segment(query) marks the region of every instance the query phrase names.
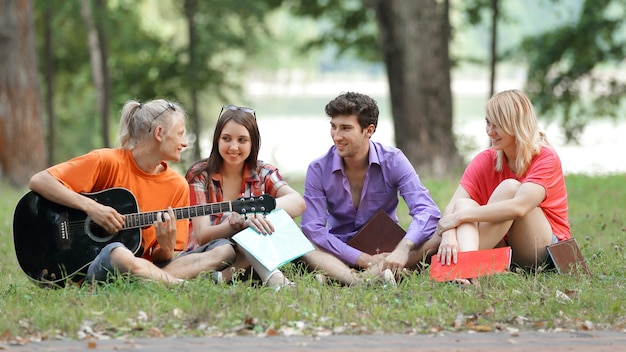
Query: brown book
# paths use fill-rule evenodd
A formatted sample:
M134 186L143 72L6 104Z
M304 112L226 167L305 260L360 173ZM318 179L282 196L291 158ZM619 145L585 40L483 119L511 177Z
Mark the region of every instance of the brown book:
M582 273L587 275L591 275L591 273L587 266L575 239L571 237L570 239L547 246L547 249L552 263L559 273L564 274L569 274L567 273L575 274Z
M392 252L405 235L406 231L398 224L381 208L348 242L349 245L371 255L388 252Z

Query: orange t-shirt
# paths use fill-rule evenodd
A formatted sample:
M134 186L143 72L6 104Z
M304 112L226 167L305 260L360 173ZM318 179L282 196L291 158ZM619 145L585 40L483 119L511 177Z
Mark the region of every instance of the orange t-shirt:
M189 207L189 190L188 185L184 177L168 167L164 161L165 171L158 174L147 174L137 166L130 150L121 148L115 149L104 148L91 151L86 154L48 168L48 172L58 179L66 187L80 193L96 192L115 187L124 187L133 193L137 201L140 212L148 212L164 210L169 206L176 208ZM151 252L158 245L153 225L142 229L142 240L144 251L142 257L152 261ZM180 251L185 250L188 239L188 219L177 220L177 236L175 250Z

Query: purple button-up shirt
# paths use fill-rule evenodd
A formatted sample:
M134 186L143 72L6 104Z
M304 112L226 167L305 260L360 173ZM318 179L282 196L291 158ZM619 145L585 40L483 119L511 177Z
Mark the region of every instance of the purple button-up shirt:
M334 255L349 265L354 265L362 252L346 244L365 223L382 207L398 223L396 212L399 201L398 194L402 196L408 207L412 220L404 238L410 239L417 247L428 240L434 233L441 214L439 209L431 197L428 190L421 182L414 168L400 149L369 140L369 167L365 178L358 210L354 208L348 180L345 174L342 159L336 153L336 146L331 147L327 153L314 161L309 165L306 176L304 195L306 209L302 216L301 225L304 234L317 246Z

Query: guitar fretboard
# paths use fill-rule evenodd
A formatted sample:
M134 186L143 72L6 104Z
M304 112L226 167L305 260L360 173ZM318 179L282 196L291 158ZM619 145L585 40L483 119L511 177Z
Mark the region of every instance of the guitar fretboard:
M231 202L221 202L217 203L207 204L173 209L175 215L177 220L190 218L194 217L214 214L232 211L232 207ZM167 210L158 211L130 214L126 214L124 229L144 227L151 225L156 221L160 221L161 220L156 218L159 212L163 213Z

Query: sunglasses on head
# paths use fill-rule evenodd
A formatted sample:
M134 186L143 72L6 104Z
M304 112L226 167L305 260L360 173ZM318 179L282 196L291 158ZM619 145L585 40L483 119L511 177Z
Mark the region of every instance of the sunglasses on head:
M220 117L224 111L225 110L230 110L235 111L239 110L252 115L256 120L256 115L254 109L247 107L242 107L231 105L223 105L219 115Z
M152 121L154 121L168 110L171 109L172 111L176 111L176 109L174 105L169 101L166 101L167 105L165 109L154 117ZM149 133L152 131L152 127L151 125L148 131ZM140 106L141 108L141 105Z
M154 117L153 120L155 120L159 117L169 109L173 110L171 111L176 111L175 107L174 106L170 101L166 101L167 105L165 109Z

